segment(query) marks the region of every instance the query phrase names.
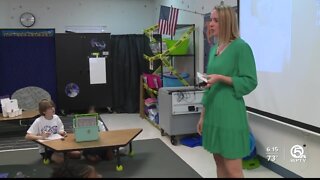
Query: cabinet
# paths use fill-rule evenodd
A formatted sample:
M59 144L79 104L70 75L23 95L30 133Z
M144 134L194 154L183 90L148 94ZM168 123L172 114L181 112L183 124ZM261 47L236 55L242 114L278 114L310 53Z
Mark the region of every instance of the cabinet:
M80 111L87 110L90 104L99 109L110 107L112 106L112 97L111 74L111 67L109 58L110 46L110 33L58 33L56 36L56 58L57 80L58 101L57 105L63 114L72 111ZM106 83L92 83L90 76L90 64L93 68L93 64L89 62L91 57L92 58L97 56L105 59L103 64L105 64L105 71L100 72L106 79ZM67 91L70 89L74 91L71 93Z
M204 90L190 86L186 87L166 87L160 88L159 93L158 99L159 107L159 125L161 132L162 136L166 134L170 136L171 144L176 145L177 143L176 135L180 135L193 134L197 133L197 124L199 120L202 107L201 101L203 96Z
M150 46L154 54L154 55L165 52L170 47L166 46L170 43L165 43L163 39L175 40L179 40L184 34L185 36L187 32L191 32L188 34L187 51L184 53L182 53L175 51L177 53L172 53L168 55L168 64L167 64L160 60L156 60L161 63L160 64L159 76L161 77L162 85L166 85L164 74L172 71L172 69L165 65L169 64L178 74L183 72L189 74L189 78L187 80L188 84L191 86L195 85L196 60L195 55L196 57L195 50L195 30L194 32L195 24L178 24L177 27L175 36L162 36L158 34L154 34L152 38L155 38L156 42L151 44ZM145 101L148 98L156 98L159 103L158 95L159 89L150 89L144 81L143 77L141 75L140 82L140 117L146 119L159 129L161 129L158 122L148 117L148 113ZM159 108L158 104L152 112L158 112L158 118L160 121L159 114ZM157 69L157 64L155 64L154 70L155 72Z

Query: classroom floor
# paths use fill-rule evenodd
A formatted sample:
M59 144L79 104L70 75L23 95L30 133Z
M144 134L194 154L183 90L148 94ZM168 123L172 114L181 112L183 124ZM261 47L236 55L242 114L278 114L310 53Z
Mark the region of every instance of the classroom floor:
M187 163L199 174L204 178L216 178L216 169L212 155L206 151L201 147L196 147L192 148L182 145L178 143L176 146L172 145L168 136L161 136L160 130L155 127L148 121L140 118L138 114L102 114L101 116L104 121L109 129L112 130L127 128L143 128L143 132L134 139L147 139L160 138L170 148ZM247 178L279 178L283 177L279 175L262 166L259 167L259 168L251 170L244 170L244 176Z

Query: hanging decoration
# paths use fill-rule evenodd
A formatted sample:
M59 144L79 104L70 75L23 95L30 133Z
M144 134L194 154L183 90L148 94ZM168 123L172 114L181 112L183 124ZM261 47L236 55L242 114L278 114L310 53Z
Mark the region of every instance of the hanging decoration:
M183 78L179 75L179 74L170 63L168 59L169 54L177 48L180 47L183 42L188 40L189 37L194 30L195 30L194 27L190 27L173 46L168 49L162 53L154 56L150 57L144 54L144 58L148 60L150 62L152 62L159 59L160 60L161 60L165 67L167 67L171 73L177 77L181 82L183 85L188 86L189 86L189 83ZM153 41L154 43L155 39L153 37L153 33L156 29L157 30L158 25L155 25L149 28L144 31L145 35L149 37L151 41ZM158 68L154 73L158 70L160 69Z

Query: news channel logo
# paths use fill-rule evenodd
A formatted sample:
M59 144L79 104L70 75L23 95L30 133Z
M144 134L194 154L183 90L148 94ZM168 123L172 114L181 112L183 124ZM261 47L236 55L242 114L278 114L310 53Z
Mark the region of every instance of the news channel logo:
M290 153L292 157L290 160L290 162L296 163L297 162L306 162L306 155L303 147L299 145L295 145L290 149Z

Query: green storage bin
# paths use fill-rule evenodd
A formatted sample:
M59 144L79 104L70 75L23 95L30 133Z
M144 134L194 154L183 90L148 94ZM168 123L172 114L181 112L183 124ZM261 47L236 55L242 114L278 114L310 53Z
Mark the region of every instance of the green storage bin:
M189 38L184 41L182 41L180 45L169 54L171 55L186 55L188 53L189 47ZM163 40L166 44L167 45L167 49L169 49L179 40L164 39Z
M251 159L246 160L242 160L242 163L243 169L252 170L250 169L255 169L259 167L260 167L260 162L257 156L256 156Z
M74 116L73 123L73 129L76 143L77 142L94 141L99 139L99 135L98 118L98 114L96 113L92 114L78 114Z

